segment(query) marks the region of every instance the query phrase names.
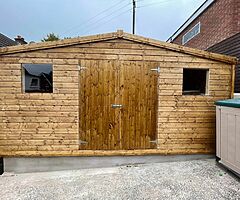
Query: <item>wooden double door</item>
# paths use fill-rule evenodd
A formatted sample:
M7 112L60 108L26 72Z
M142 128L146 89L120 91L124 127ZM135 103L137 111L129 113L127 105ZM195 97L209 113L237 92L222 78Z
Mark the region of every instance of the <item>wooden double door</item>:
M90 150L119 150L142 149L156 148L157 108L157 103L158 99L157 90L158 72L154 70L158 67L158 63L145 62L108 60L80 60L80 90L79 103L80 107L79 116L79 148Z

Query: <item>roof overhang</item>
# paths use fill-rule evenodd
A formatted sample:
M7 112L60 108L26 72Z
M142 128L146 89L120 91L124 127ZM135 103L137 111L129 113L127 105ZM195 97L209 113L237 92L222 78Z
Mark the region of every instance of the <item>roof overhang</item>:
M207 9L210 5L216 1L217 0L206 0L194 13L190 16L182 26L180 26L174 34L173 32L173 35L168 38L167 42L171 42L172 41L182 33L191 23Z
M191 55L200 57L210 59L227 63L236 64L237 62L237 58L229 56L213 53L197 49L195 49L175 44L171 43L164 42L144 37L123 32L121 29L116 32L108 33L89 36L80 37L50 42L44 42L22 45L7 47L0 48L0 56L2 55L18 53L25 52L47 49L63 47L70 46L78 44L81 44L97 42L115 39L125 39L131 41L153 46L170 50Z

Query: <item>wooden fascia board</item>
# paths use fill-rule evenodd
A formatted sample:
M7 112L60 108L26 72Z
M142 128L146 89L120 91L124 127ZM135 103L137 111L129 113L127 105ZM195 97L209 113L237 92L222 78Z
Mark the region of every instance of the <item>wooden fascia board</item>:
M231 64L236 64L238 63L238 59L236 57L228 56L220 54L210 52L192 48L187 47L175 44L164 42L152 39L126 33L124 33L122 38L125 39L141 43L143 43L154 46L158 47L163 48L174 51L187 54L205 58L214 60Z
M160 149L145 149L141 150L86 150L54 151L4 151L0 151L0 156L3 157L49 157L70 156L120 156L129 156L150 155L163 155L190 154L198 154L200 153L205 154L209 154L213 153L212 150L204 149L199 150L199 149L193 150L195 149L181 149L183 150L178 149L174 150Z
M10 54L15 53L20 53L30 51L40 50L45 49L49 49L53 48L69 46L79 44L90 43L94 42L98 42L112 39L116 39L119 38L118 34L115 32L111 33L101 34L91 36L81 37L69 39L65 39L57 41L51 42L45 42L29 44L24 45L12 46L0 48L0 55Z
M124 31L118 30L120 31L110 33L94 35L92 36L88 36L62 40L53 42L46 42L31 44L15 46L7 47L0 48L0 55L19 53L38 50L69 46L79 44L89 43L96 42L120 38L136 42L150 45L178 52L196 56L214 60L227 63L233 64L237 64L238 60L234 57L218 54L200 50L182 46L170 43L160 41L144 37L123 32Z

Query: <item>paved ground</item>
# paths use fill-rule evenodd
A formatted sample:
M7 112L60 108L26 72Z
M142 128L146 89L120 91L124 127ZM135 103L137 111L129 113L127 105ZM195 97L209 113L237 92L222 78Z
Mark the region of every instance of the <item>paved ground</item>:
M206 160L200 160L177 162L162 163L147 165L135 165L111 168L91 169L68 171L50 172L36 173L20 174L12 176L8 175L0 176L0 199L8 200L13 199L45 199L49 200L74 199L112 199L116 200L121 199L190 199L198 200L209 199L240 199L240 180L233 177L218 167L213 159Z

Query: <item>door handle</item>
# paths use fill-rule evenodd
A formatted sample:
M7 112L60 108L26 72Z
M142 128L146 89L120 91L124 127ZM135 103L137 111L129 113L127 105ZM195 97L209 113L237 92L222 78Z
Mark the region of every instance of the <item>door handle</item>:
M115 109L116 108L122 108L124 106L120 104L112 104L111 107Z
M160 67L155 68L151 69L151 71L155 71L159 73L160 73Z

